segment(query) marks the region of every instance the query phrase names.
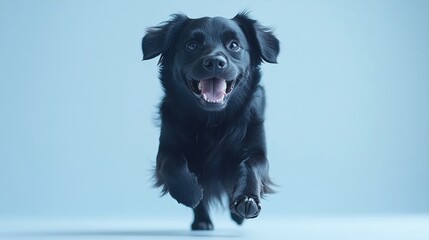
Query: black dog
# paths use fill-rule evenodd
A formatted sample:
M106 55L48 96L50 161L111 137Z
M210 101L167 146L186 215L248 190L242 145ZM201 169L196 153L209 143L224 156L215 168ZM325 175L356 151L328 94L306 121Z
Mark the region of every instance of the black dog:
M257 217L260 211L260 198L267 193L272 193L272 183L268 174L269 167L266 155L266 147L263 123L265 99L264 90L260 85L260 66L262 62L275 63L279 52L279 41L268 28L263 27L256 21L248 17L246 13L240 13L232 19L226 19L221 17L192 19L180 14L175 15L168 21L158 26L149 28L142 42L144 61L160 55L160 79L164 89L165 95L160 105L161 129L155 176L157 187L163 186L163 194L168 192L178 202L194 209L195 219L191 226L193 230L212 230L213 226L207 210L212 199L222 201L223 195L228 197L232 220L240 224L246 219Z

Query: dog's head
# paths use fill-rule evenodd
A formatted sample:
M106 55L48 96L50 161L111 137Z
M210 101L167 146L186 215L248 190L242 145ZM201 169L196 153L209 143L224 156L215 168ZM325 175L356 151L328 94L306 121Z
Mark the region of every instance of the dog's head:
M201 109L211 111L219 111L226 108L228 102L235 98L240 102L251 92L252 86L256 86L259 81L259 65L263 62L276 63L279 47L279 42L269 29L262 26L256 21L249 18L245 13L236 15L232 20L220 17L211 18L207 17L196 19L191 19L182 14L173 15L172 19L156 27L149 28L142 42L143 60L151 59L161 54L159 63L161 67L161 80L167 95L171 94L177 97L176 101L193 101L197 103Z

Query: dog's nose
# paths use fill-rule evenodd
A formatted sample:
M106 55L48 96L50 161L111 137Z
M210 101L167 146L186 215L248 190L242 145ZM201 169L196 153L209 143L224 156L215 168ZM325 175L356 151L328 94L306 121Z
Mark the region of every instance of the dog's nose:
M217 56L212 56L206 57L203 61L203 67L208 71L212 71L218 69L222 69L226 67L227 65L227 59L224 57L220 55L215 55Z

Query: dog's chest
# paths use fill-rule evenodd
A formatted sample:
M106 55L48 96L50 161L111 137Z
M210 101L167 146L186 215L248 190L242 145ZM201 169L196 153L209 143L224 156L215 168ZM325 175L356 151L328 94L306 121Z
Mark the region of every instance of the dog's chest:
M242 140L244 137L245 132L240 130L244 128L232 128L219 127L215 128L207 128L197 129L193 132L192 141L191 140L192 145L188 156L191 163L199 168L211 167L212 169L217 168L224 168L226 163L228 166L232 160L230 160L238 157L242 148Z

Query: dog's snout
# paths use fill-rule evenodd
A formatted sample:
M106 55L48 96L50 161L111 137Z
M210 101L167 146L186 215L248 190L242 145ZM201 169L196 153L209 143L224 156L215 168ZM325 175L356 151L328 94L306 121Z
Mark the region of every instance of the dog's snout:
M215 55L217 56L210 56L203 59L203 67L208 71L212 71L220 69L223 69L227 67L227 60L224 56L220 55Z

